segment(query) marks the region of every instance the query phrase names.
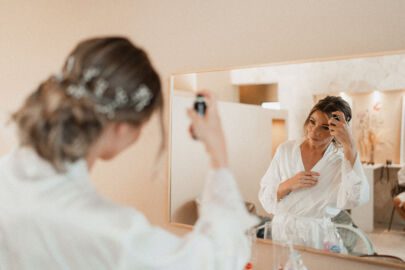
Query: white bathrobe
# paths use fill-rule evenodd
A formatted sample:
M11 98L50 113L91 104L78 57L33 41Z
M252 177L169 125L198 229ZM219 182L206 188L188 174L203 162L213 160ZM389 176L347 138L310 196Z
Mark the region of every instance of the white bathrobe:
M69 165L66 173L59 174L33 151L27 148L19 148L0 160L0 269L16 270L29 269L73 269L77 270L106 269L188 269L241 269L248 259L250 247L244 231L256 223L256 219L248 214L233 178L229 171L225 169L211 172L207 180L201 203L201 217L192 232L181 238L148 223L144 216L136 210L119 206L100 197L97 193L89 177L86 162L82 160Z
M400 186L405 186L405 163L400 170L398 172L398 182ZM403 192L396 196L401 200L400 208L401 206L402 208L405 203L405 192Z
M322 249L325 236L325 230L329 228L329 224L325 224L326 219L332 216L325 211L329 209L350 209L368 201L369 197L369 186L359 159L358 154L353 167L345 158L342 150L337 148L331 143L326 150L323 156L311 170L320 173L317 184L313 187L294 191L278 202L277 197L277 192L279 185L301 171L305 171L301 156L300 146L303 141L288 141L280 145L267 171L261 181L259 196L262 205L267 212L275 215L272 221L272 236L274 240L285 241L293 241L294 243Z
M405 163L404 163L400 170L398 172L398 184L402 186L405 186Z

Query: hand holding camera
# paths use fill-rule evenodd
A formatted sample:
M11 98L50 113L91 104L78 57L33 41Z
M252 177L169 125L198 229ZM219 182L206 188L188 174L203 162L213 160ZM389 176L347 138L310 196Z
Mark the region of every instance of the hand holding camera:
M341 139L346 135L345 133L347 125L343 112L337 111L330 113L328 122L329 126L329 130L332 136L334 136L336 140L337 140L342 143Z
M202 142L205 146L207 151L211 158L212 164L214 168L227 167L227 156L226 145L219 114L218 114L216 101L210 91L200 91L197 95L193 108L188 109L188 115L191 120L190 131L192 138Z
M336 111L331 114L329 121L328 120L329 126L330 134L341 144L344 150L345 154L349 160L353 160L356 154L356 149L354 143L354 139L351 132L349 125L346 121L344 113L340 111Z
M194 109L199 115L204 116L206 111L207 106L205 100L204 96L201 94L197 94L196 99L194 103Z

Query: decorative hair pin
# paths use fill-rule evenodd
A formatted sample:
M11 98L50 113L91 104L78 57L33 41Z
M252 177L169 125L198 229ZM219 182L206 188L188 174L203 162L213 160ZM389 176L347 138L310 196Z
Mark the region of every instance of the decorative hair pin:
M153 96L151 92L148 87L142 84L133 94L131 98L133 103L135 104L135 110L138 112L142 111L145 106L149 105L150 102Z
M95 68L90 68L86 70L84 70L83 77L84 82L87 83L91 81L93 79L100 75L100 70Z
M73 71L74 63L74 58L73 56L69 56L66 63L66 71L67 73L71 73L72 69Z
M135 111L138 112L142 111L151 102L153 95L150 89L146 85L142 84L130 95L121 87L114 88L114 96L111 98L104 95L109 87L109 83L103 78L99 77L101 73L100 69L94 68L89 68L83 72L83 78L77 83L68 85L66 89L66 93L73 98L78 99L87 98L94 101L97 112L104 114L110 119L114 119L116 110L126 107L133 106ZM66 66L66 72L71 72L74 64L74 58L69 56ZM87 84L91 82L94 81L94 91L90 91ZM55 78L60 81L64 78L57 74Z

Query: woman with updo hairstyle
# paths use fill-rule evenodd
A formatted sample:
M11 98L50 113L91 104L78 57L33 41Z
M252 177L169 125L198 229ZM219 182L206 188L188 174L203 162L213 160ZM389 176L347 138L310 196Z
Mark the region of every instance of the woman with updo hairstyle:
M304 137L300 140L291 140L284 143L279 146L267 171L261 181L259 196L262 205L266 211L274 216L272 222L272 238L277 241L291 241L295 244L303 245L335 252L344 252L341 243L331 243L331 229L333 225L330 220L341 210L351 209L368 201L369 195L369 188L349 125L352 115L350 105L339 96L328 96L319 101L311 110L304 123Z
M212 170L209 174L202 195L200 217L193 231L182 239L148 223L143 214L134 209L117 205L99 195L90 180L89 171L98 159L110 160L136 142L144 126L155 112L160 113L161 131L161 156L165 143L162 115L163 101L160 79L144 51L123 37L92 38L79 43L68 57L61 72L53 75L41 84L12 116L19 133L20 145L0 160L0 269L73 269L77 270L104 269L242 269L249 256L249 243L245 233L256 221L246 210L232 174L228 170L226 146L215 100L209 92L201 92L207 101L207 111L203 117L192 110L188 111L194 135L204 145L211 160Z

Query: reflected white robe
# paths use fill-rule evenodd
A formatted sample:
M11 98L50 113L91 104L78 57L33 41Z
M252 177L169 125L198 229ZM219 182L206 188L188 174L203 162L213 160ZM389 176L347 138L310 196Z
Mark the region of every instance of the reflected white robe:
M331 218L330 214L326 213L326 209L350 209L368 201L369 197L369 186L359 159L358 154L353 167L345 158L342 150L337 148L331 143L326 150L323 156L311 170L320 173L318 184L313 187L292 192L280 201L277 201L277 192L279 185L301 171L305 171L302 159L300 147L302 141L288 141L279 146L271 163L261 182L259 194L259 200L266 211L275 215L272 221L272 236L274 240L285 241L291 240L295 243L321 249L325 235L326 218Z
M403 164L403 165L399 171L398 172L398 184L402 186L405 186L405 164Z
M67 172L62 174L56 173L49 163L38 157L33 150L22 148L14 151L0 160L0 269L11 269L15 270L28 269L73 269L77 270L110 269L242 269L250 254L250 247L244 231L256 223L256 219L248 214L233 178L229 171L224 169L210 173L202 196L201 217L192 232L181 238L148 223L144 216L136 210L119 206L100 197L97 193L89 178L86 162L82 160L69 165Z
M404 186L405 186L405 163L400 170L398 172L398 181L399 185ZM405 203L405 192L403 192L396 196L401 200L400 208L401 206L402 208Z

